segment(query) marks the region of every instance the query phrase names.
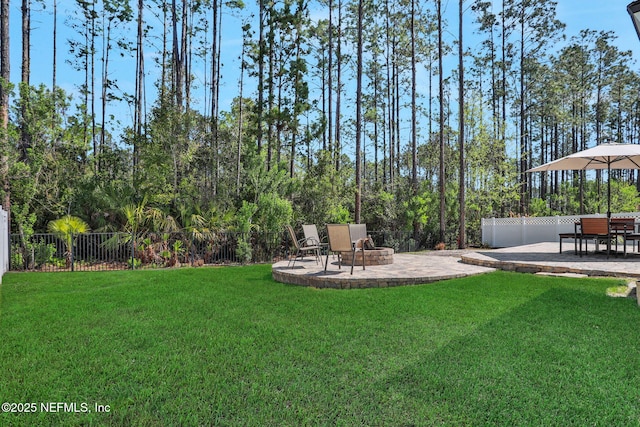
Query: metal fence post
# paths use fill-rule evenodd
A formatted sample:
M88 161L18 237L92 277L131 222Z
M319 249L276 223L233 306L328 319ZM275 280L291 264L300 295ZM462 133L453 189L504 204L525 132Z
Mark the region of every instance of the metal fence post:
M195 255L194 251L195 247L194 240L194 233L195 232L191 231L191 237L189 240L189 251L190 263L193 268L195 261Z
M74 235L75 234L71 233L70 238L71 239L70 244L70 254L71 266L71 270L72 272L75 271L74 267L74 251L75 247L74 242Z
M2 277L5 272L11 268L11 236L9 226L9 221L8 212L6 211L0 206L0 285L2 282Z
M131 236L131 269L134 270L135 270L135 232L132 231Z

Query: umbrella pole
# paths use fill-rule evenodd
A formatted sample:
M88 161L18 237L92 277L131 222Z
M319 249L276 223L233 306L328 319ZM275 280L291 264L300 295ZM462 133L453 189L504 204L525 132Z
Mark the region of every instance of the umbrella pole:
M607 168L608 174L607 180L608 182L608 196L607 194L608 199L607 218L611 219L611 188L610 167L610 156L608 159L608 170Z

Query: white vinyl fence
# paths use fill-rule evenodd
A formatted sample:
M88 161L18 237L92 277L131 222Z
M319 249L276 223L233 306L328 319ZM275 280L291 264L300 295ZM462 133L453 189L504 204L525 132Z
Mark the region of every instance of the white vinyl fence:
M0 207L0 283L2 283L2 277L5 272L9 269L9 254L10 250L9 243L8 215L6 211Z
M574 231L574 224L581 217L605 217L605 214L597 214L595 215L557 216L549 217L528 217L496 218L482 219L482 244L492 247L509 247L544 242L559 242L559 233L566 233ZM640 212L622 213L612 214L612 218L632 218L640 219Z

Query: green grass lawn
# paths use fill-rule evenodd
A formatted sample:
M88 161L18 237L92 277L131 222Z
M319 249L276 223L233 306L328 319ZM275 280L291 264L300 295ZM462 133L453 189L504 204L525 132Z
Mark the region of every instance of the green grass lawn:
M417 425L640 425L640 311L635 300L606 297L606 289L617 283L607 280L557 278L500 272L421 286L357 290L319 290L280 284L272 281L270 265L243 267L76 273L23 273L5 275L0 291L0 402L37 403L36 413L0 414L0 425L229 425L238 426L359 425L388 426ZM76 403L76 412L43 413L40 404L50 402ZM95 404L108 406L109 412L95 412Z

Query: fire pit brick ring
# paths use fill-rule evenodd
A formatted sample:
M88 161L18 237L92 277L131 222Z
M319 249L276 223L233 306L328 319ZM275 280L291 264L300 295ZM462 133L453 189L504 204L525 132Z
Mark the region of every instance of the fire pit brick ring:
M365 249L365 266L384 265L393 264L394 248L376 247L373 249ZM342 252L341 255L343 264L350 265L352 260L352 252ZM356 256L354 265L358 266L362 266L362 251L355 252L355 256Z

